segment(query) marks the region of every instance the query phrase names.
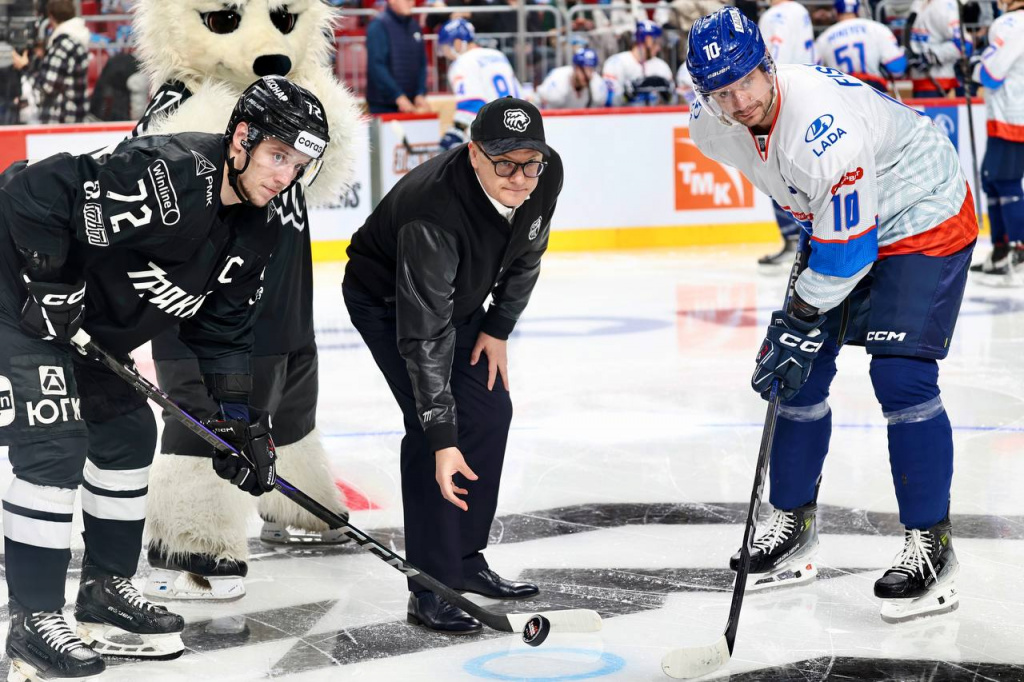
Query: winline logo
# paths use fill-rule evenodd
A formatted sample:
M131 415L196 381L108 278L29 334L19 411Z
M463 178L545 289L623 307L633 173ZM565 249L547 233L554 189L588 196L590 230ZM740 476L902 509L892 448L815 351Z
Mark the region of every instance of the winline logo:
M674 147L675 207L677 211L692 210L748 208L754 207L754 192L752 184L735 169L723 165L704 156L690 138L688 127L678 127L673 129Z

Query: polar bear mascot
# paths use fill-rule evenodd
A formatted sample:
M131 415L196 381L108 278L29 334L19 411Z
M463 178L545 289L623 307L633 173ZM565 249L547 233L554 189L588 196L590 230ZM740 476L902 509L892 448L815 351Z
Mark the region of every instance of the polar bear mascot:
M312 268L306 206L334 202L351 181L361 114L350 92L335 79L328 63L333 47L333 10L319 0L138 0L133 21L138 54L155 94L132 135L185 131L224 132L235 101L250 83L263 75L283 75L314 92L325 106L331 140L314 182L297 183L273 202L267 218L282 223L281 240L265 276L251 368L253 375L249 404L272 415L272 433L277 446L279 474L328 508L347 518L348 510L334 482L315 424L317 396L317 354L312 325ZM148 509L148 559L153 568L144 591L149 597L168 599L236 599L244 596L248 555L247 522L252 517L253 499L217 477L211 466L209 447L165 414L161 450L151 470ZM210 398L194 357L173 333L153 341L158 380L175 401L198 418L220 417L220 407ZM260 496L257 509L264 522L260 538L266 543L337 544L347 539L277 492Z

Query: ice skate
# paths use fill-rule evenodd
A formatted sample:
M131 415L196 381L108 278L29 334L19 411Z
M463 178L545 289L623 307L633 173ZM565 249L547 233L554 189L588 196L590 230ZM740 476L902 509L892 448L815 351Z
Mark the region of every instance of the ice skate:
M84 566L75 608L78 635L98 653L108 656L153 660L168 660L180 657L185 649L180 636L184 628L184 619L179 615L169 612L165 607L152 604L142 597L129 579L108 574L93 566Z
M981 284L994 287L1017 287L1024 286L1024 244L1018 243L996 245L986 260L979 264L970 267L971 271L979 274L977 281Z
M148 552L148 560L153 569L148 577L143 593L147 598L161 600L200 600L233 601L245 596L244 578L247 574L247 562L225 558L217 559L207 554L167 555L151 543Z
M905 547L895 559L893 565L874 585L875 596L882 599L881 618L888 623L896 623L955 610L958 606L959 596L954 582L960 568L952 546L951 526L947 519L927 530L905 530Z
M10 627L6 643L6 652L11 661L10 671L7 678L8 682L19 682L68 679L83 680L93 679L105 670L105 664L102 658L73 632L61 612L29 612L12 598L10 602Z
M779 274L787 271L787 268L792 265L799 245L799 236L784 238L784 242L782 247L777 253L764 255L758 261L758 270L763 274Z
M351 539L339 529L328 529L321 531L309 531L285 525L265 519L260 536L261 541L268 544L279 545L321 546L345 544ZM343 518L348 518L348 514L343 514Z
M789 511L775 509L760 529L754 541L746 587L746 591L756 591L778 586L802 584L814 580L818 572L816 557L818 542L816 527L816 504L812 503ZM741 553L737 552L730 560L730 569L738 570Z

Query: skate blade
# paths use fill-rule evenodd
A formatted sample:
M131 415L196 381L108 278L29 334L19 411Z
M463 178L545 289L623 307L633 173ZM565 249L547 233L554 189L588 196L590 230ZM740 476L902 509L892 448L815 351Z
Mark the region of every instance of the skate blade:
M934 616L942 615L956 610L959 605L959 596L955 585L950 585L932 594L927 594L916 599L901 599L883 600L880 615L882 620L887 623L894 624L904 623Z
M187 572L164 569L154 569L147 579L143 592L144 596L150 600L167 601L216 601L227 602L236 601L245 596L245 587L243 579L238 576L201 576Z
M47 682L50 678L40 676L39 671L28 663L19 659L12 659L9 672L7 678L7 682ZM84 682L97 679L103 674L101 673L75 678L60 678L63 679L71 679L75 682Z
M275 525L270 527L264 527L261 531L260 540L265 544L280 546L296 545L301 546L330 546L348 543L352 540L338 529L331 529L321 532L299 530Z
M139 660L172 660L181 656L185 650L180 633L154 634L142 635L128 632L115 626L101 623L78 623L77 635L96 652L103 656Z
M746 588L746 592L755 592L780 587L801 585L815 580L818 573L817 563L813 560L806 560L795 566L790 565L776 571L762 574L748 574Z
M1024 286L1024 276L1020 273L1014 272L1006 274L978 273L976 280L978 284L993 288L1018 288Z

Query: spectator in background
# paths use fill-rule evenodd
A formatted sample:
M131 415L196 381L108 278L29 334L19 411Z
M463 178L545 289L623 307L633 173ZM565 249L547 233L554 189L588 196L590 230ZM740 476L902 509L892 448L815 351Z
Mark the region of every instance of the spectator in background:
M90 33L83 19L77 16L74 0L47 0L46 15L52 32L48 38L45 51L37 67L27 80L31 94L37 103L40 124L65 123L79 123L85 120L88 113L87 84ZM26 69L30 62L29 54L15 51L13 55L14 68L20 71Z
M580 48L573 55L572 64L552 69L537 91L543 108L558 109L574 109L604 107L607 101L607 87L603 79L597 72L598 60L597 54L592 48Z
M387 0L388 7L368 24L366 40L368 57L366 97L370 114L428 112L426 100L426 57L420 24L411 12L416 0Z

